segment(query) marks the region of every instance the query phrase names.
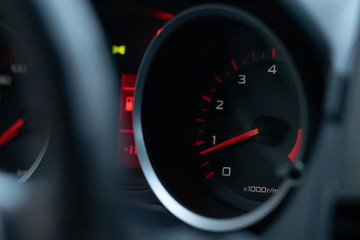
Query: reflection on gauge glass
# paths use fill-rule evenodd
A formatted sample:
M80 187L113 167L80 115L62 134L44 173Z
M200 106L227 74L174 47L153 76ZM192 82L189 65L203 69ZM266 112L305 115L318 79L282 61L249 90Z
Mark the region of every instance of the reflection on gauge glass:
M38 166L45 152L48 143L50 131L50 122L38 96L34 96L32 92L41 84L39 79L34 79L30 76L32 72L31 62L26 55L26 51L23 44L14 32L4 24L0 23L0 34L1 38L0 53L0 152L0 170L15 176L22 182L26 181Z
M140 69L135 96L134 121L135 140L141 165L149 184L162 203L176 216L185 222L198 228L213 231L224 231L242 228L258 222L273 211L284 198L294 184L302 165L303 146L306 139L307 125L307 110L304 91L299 74L291 57L282 43L270 29L259 20L245 12L224 5L205 5L182 13L169 23L149 47Z

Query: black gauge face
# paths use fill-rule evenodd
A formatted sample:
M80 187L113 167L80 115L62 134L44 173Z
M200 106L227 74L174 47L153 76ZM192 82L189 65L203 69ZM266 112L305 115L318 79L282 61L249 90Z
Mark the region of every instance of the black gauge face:
M301 80L293 61L283 45L271 31L261 22L243 12L230 8L211 5L185 13L169 24L152 43L141 66L135 96L134 121L135 140L142 167L150 185L164 205L178 217L194 226L210 230L210 226L215 226L218 230L233 229L249 225L269 213L284 197L295 180L290 173L302 163L302 151L307 129L307 112Z
M302 137L301 112L297 94L298 89L292 80L292 74L284 58L280 54L276 48L252 51L238 58L230 60L227 69L214 75L202 93L199 112L196 118L196 135L194 144L197 148L197 159L205 182L211 193L220 200L235 207L250 210L256 207L262 202L278 192L278 188L283 179L277 173L277 168L285 164L291 164L296 161L297 156Z
M25 55L21 44L15 34L4 25L0 24L0 35L2 40L0 48L0 146L0 170L13 175L17 177L20 182L24 182L34 171L40 162L45 151L49 135L50 128L49 121L45 112L41 108L39 101L34 100L40 98L32 96L33 89L38 87L38 82L30 77L31 71L31 66L30 62Z

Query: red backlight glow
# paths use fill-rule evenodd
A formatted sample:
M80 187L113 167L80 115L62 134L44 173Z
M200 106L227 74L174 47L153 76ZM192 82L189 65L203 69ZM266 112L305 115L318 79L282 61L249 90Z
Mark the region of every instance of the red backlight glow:
M174 17L174 14L169 12L159 11L155 11L151 14L156 18L162 20L169 20Z
M297 140L292 150L288 155L288 156L293 163L295 163L301 146L302 137L303 133L302 129L298 129L298 133Z
M163 29L159 29L157 32L157 37L163 30Z
M137 74L122 74L121 89L120 109L119 124L118 142L117 153L117 165L120 166L139 168L140 166L134 141L132 121L132 117L134 101L134 96L135 86Z

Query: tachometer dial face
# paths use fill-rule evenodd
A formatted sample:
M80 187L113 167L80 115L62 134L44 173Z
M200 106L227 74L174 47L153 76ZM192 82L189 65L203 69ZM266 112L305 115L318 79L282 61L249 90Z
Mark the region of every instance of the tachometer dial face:
M48 141L50 130L50 121L47 116L46 112L41 106L40 96L36 96L32 93L34 89L38 88L39 80L32 77L32 69L30 61L24 52L23 46L16 34L4 24L0 23L0 34L1 38L0 55L0 156L0 171L14 175L21 182L27 180L37 167L41 160L45 152Z
M229 59L227 69L214 75L200 97L200 105L198 114L195 119L196 123L196 135L194 143L197 149L197 160L204 180L211 193L220 200L232 206L247 210L251 210L270 197L278 192L278 188L283 179L277 174L277 168L284 164L291 164L295 162L301 142L302 134L300 105L298 101L296 86L288 79L292 77L289 68L276 48L262 50L253 50L235 59Z
M144 173L151 187L160 200L171 212L184 221L199 228L214 231L224 231L248 226L270 213L283 199L295 182L296 175L302 167L303 148L307 133L307 110L304 89L297 69L290 55L277 36L260 21L248 14L230 7L219 5L209 5L191 10L173 19L154 40L147 52L141 66L135 93L134 123L135 139L140 160Z

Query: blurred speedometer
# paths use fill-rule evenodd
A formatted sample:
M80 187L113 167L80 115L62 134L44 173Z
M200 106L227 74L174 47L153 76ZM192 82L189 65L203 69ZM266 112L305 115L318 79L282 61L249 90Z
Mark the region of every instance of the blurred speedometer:
M31 92L41 84L41 80L30 77L32 70L31 62L26 54L26 51L22 43L13 31L4 24L0 23L0 34L1 38L0 51L0 152L0 170L16 176L20 182L26 181L36 168L40 162L45 152L49 137L50 129L50 122L45 111L41 106L42 104L38 96L34 96Z

